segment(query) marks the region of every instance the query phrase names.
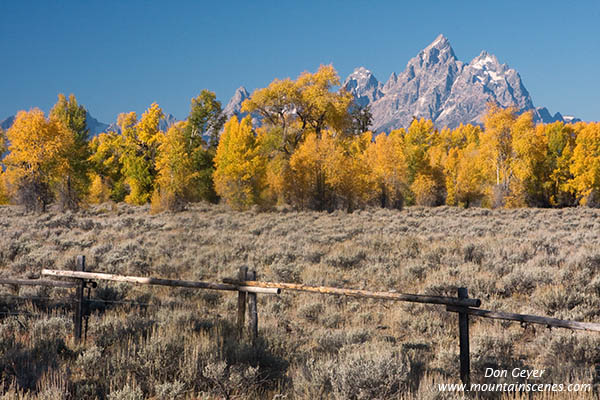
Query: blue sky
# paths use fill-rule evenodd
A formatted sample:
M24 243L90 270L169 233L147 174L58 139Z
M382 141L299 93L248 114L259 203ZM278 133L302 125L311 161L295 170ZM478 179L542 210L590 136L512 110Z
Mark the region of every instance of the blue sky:
M204 88L214 91L225 106L237 87L244 85L250 90L268 85L274 78L295 77L304 70L315 71L319 65L332 63L343 79L357 66L366 66L384 83L392 72L404 71L407 61L442 33L449 39L459 60L469 61L485 49L519 72L536 106L547 106L551 112L575 115L585 120L600 120L600 1L425 1L421 2L381 1L330 1L325 4L315 1L209 1L160 2L156 1L0 1L0 120L20 110L36 106L48 111L55 102L57 93L74 93L97 119L111 123L120 112L133 111L141 112L155 101L179 119L187 117L190 100Z

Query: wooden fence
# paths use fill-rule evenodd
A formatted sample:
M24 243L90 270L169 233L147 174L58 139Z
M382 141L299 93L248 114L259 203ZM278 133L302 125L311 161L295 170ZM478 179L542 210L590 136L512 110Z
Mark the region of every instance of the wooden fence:
M458 313L460 375L463 383L470 386L469 315L480 317L537 324L553 327L600 332L600 324L595 323L571 321L539 316L484 310L480 309L481 300L468 297L468 288L458 288L457 297L431 296L415 294L408 294L297 284L291 283L265 282L257 280L256 271L248 271L247 267L240 268L236 279L223 279L223 283L204 282L147 277L137 277L85 271L85 256L78 256L75 271L42 269L42 275L73 279L68 281L33 279L0 279L0 284L17 285L36 285L65 288L76 288L73 302L74 324L74 337L77 342L81 341L84 316L89 315L90 289L97 287L96 280L104 280L141 284L238 292L237 321L238 336L243 337L247 310L249 315L248 332L253 344L258 336L257 294L265 294L278 295L283 290L318 294L410 302L446 306L446 311ZM84 293L87 288L87 299Z

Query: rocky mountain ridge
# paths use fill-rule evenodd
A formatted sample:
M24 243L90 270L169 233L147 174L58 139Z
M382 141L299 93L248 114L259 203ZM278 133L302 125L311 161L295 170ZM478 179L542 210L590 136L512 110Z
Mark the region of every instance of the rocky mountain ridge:
M574 122L579 120L573 117L565 118L559 113L553 115L544 107L534 107L532 100L517 71L499 62L495 56L484 51L469 63L464 63L457 58L447 38L440 34L434 41L409 61L404 71L391 74L390 78L383 84L377 80L372 72L363 67L356 68L346 79L341 87L353 93L357 103L363 107L369 105L373 116L373 130L378 132L407 127L414 117L431 119L438 128L447 127L453 128L461 124L481 124L489 102L494 101L504 107L515 106L519 112L532 111L536 122L548 123L557 121Z

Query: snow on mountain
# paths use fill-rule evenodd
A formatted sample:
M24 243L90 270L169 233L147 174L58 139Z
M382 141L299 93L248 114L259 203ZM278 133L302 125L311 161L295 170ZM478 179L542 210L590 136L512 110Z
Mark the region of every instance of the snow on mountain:
M359 67L354 70L352 74L347 77L342 86L344 89L353 94L358 104L363 107L379 99L383 94L381 90L383 86L370 71L363 67Z

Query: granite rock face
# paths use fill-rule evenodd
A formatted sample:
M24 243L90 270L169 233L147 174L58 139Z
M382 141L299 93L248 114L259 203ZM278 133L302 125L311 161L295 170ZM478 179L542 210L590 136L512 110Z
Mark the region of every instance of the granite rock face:
M236 91L224 109L224 113L226 114L228 118L234 115L236 115L238 118L242 116L243 117L241 110L242 105L243 101L250 97L249 93L244 86L240 86Z
M373 130L379 132L408 127L414 117L431 119L438 128L447 127L454 128L462 123L481 124L489 102L494 101L504 107L515 106L520 113L531 110L536 122L566 121L559 112L552 116L546 108L535 108L530 96L517 71L499 62L496 57L484 51L469 63L462 63L456 56L447 38L441 35L408 62L405 70L397 74L393 73L385 84L381 84L370 71L362 67L356 69L344 82L343 88L351 92L360 106L370 105L373 116Z

